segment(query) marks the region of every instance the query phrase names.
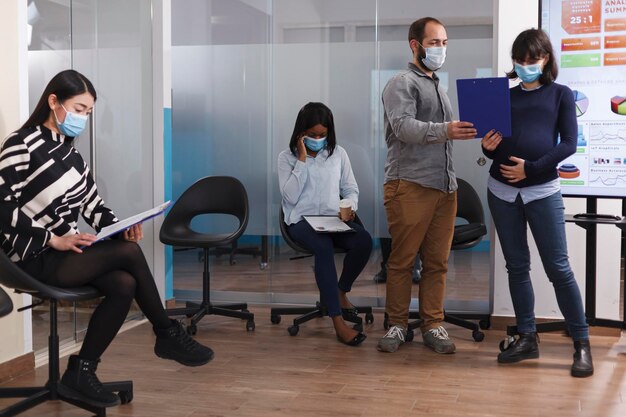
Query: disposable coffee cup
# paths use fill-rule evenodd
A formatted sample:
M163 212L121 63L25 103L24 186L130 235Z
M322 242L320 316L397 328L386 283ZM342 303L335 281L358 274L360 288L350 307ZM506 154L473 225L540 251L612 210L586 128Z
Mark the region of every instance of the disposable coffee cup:
M339 204L340 216L341 220L343 221L347 221L351 219L352 209L352 201L349 199L342 199Z

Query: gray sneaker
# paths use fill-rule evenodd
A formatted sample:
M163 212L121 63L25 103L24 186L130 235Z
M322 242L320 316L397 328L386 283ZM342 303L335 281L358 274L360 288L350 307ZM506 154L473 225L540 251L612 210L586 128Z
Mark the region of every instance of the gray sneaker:
M441 326L437 327L439 328L431 329L422 334L423 338L424 345L430 348L438 353L445 354L450 354L455 352L456 348L454 344L450 339L446 330Z
M384 352L388 352L392 353L398 350L399 346L405 342L405 338L407 334L407 331L404 327L397 325L390 327L390 328L384 337L379 340L377 347L378 351Z

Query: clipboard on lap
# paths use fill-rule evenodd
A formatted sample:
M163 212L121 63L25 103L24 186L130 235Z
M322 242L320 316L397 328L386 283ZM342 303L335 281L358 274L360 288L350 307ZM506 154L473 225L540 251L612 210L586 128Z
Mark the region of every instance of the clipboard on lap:
M328 215L305 215L304 218L307 222L313 229L317 233L334 233L355 232L355 230L342 221L338 216Z
M127 218L116 223L114 223L101 229L97 236L97 240L93 243L100 241L125 230L134 225L145 221L161 214L172 204L170 200L151 209Z
M511 114L509 80L505 77L494 77L490 78L460 79L456 80L457 86L457 91L460 120L473 123L477 133L476 138L482 138L489 130L494 129L501 132L503 137L510 137L512 133L511 130Z

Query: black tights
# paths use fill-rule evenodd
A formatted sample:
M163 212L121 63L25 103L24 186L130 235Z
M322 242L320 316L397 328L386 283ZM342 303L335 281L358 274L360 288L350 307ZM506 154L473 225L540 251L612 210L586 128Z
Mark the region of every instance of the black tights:
M95 310L90 320L80 353L81 358L93 360L100 358L115 336L124 322L130 308L133 298L154 327L163 329L170 327L171 323L162 305L159 294L152 275L141 249L136 243L116 240L97 242L91 247L84 249L82 254L71 252L64 252L56 270L46 274L48 283L60 287L76 287L84 285L90 285L98 289L105 297Z

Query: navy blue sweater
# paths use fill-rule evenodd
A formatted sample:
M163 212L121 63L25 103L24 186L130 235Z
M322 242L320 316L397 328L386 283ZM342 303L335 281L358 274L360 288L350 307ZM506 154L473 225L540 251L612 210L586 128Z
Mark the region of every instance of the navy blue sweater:
M519 188L546 183L558 177L557 164L576 152L577 138L577 124L574 97L573 92L567 87L556 83L552 83L532 91L523 91L519 85L510 90L511 101L512 137L505 137L494 151L488 151L483 148L483 153L493 161L490 170L490 175L499 181ZM515 165L508 159L511 155L525 160L525 172L527 178L516 183L510 183L500 174L500 164ZM557 138L560 133L560 141L557 145Z

